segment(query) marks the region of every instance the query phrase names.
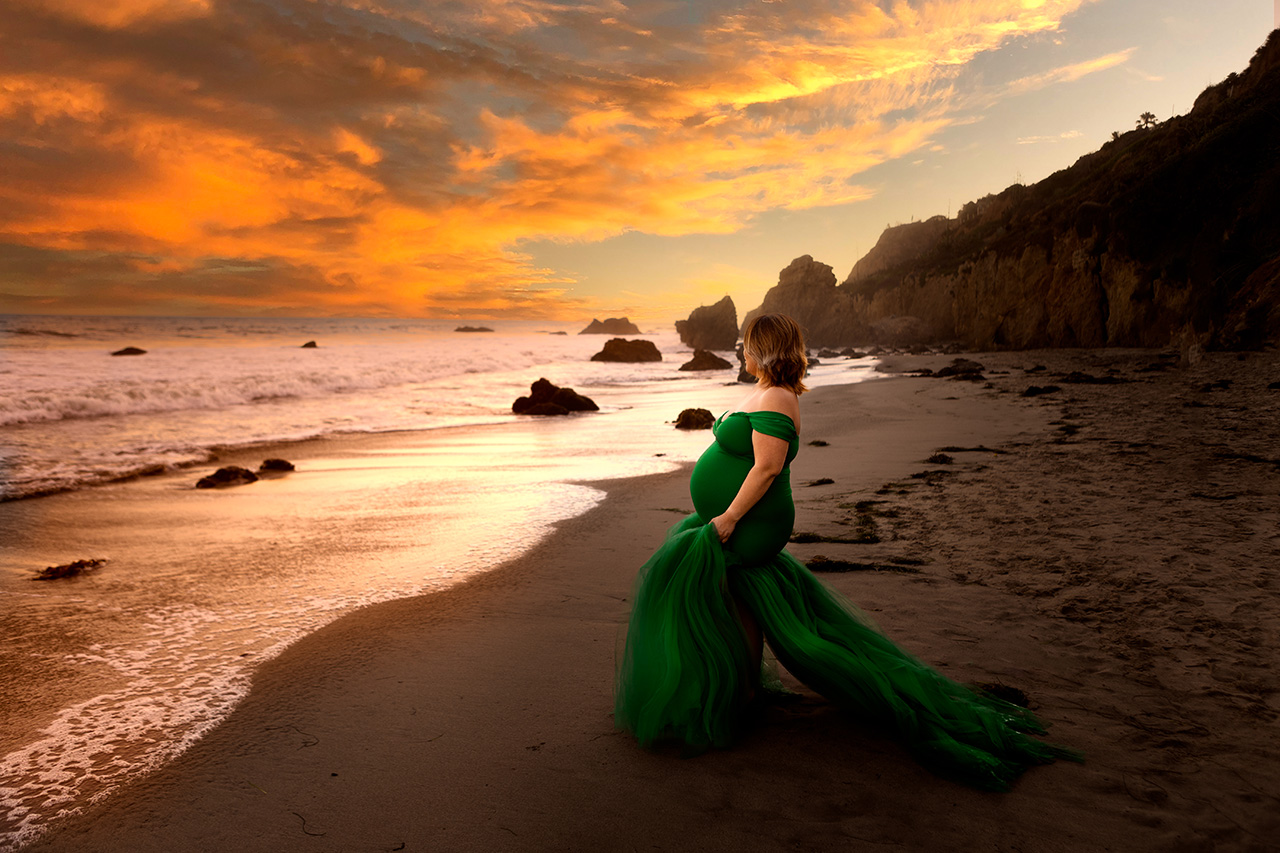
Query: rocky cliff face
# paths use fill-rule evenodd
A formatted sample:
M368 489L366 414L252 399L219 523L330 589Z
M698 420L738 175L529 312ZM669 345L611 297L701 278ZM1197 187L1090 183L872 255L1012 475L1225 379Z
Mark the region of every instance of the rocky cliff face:
M736 308L730 296L726 296L712 306L701 306L693 311L687 320L676 321L675 326L682 342L695 350L733 350L738 339L738 329Z
M856 337L866 331L865 319L851 295L838 288L832 267L814 260L811 256L806 255L792 261L779 275L779 283L767 292L762 305L744 316L743 328L755 317L765 313L786 313L795 319L805 331L807 344L815 346L824 345L828 342L850 336Z
M939 215L927 220L887 228L882 234L874 247L856 263L846 281L854 281L889 269L920 260L925 252L950 228L951 221L945 216Z
M1034 186L1017 185L964 206L954 220L942 217L889 229L841 286L812 271L825 266L806 257L792 263L758 310L789 312L802 323L813 345L958 341L976 349L1052 346L1165 346L1178 341L1221 347L1253 347L1280 338L1280 157L1280 30L1256 54L1248 69L1203 92L1191 112L1150 129L1130 131Z

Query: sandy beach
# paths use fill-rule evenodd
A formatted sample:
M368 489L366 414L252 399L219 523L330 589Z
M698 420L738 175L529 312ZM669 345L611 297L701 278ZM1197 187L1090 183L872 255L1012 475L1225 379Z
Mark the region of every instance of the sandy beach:
M889 738L845 716L783 674L795 697L770 705L738 746L692 758L642 750L611 724L613 666L635 571L689 504L685 470L600 484L609 496L515 560L445 591L365 607L304 638L256 671L249 695L226 720L174 761L68 819L27 849L45 851L739 850L1258 851L1280 849L1280 750L1275 745L1280 704L1274 639L1280 631L1280 390L1280 353L1209 353L1185 367L1174 353L1105 350L970 354L984 369L980 381L908 376L819 389L803 398L802 450L793 467L798 533L813 534L792 553L865 565L824 577L874 616L889 636L956 679L1017 687L1051 728L1051 740L1084 751L1087 763L1034 768L1007 794L982 793L933 777ZM887 358L895 371L944 368L951 355ZM1030 384L1059 390L1024 398ZM951 461L924 461L941 450Z

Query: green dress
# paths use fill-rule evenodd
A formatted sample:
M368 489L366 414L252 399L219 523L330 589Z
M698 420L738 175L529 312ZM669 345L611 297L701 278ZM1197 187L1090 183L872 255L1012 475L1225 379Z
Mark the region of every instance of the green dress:
M765 495L742 517L727 543L721 544L710 520L726 510L753 464L752 432L756 431L788 441L787 466L799 450L798 432L791 418L776 412L734 412L723 415L713 424L714 441L696 463L689 486L696 512L675 525L637 577L625 648L615 684L615 722L646 745L671 739L695 750L731 743L749 696L759 682L733 598L743 601L757 619L775 656L794 676L835 703L892 731L923 764L938 773L985 789L1005 790L1027 766L1080 755L1027 736L1044 729L1031 712L955 682L898 648L852 603L820 582L784 548L792 532L794 512L787 467L773 481Z

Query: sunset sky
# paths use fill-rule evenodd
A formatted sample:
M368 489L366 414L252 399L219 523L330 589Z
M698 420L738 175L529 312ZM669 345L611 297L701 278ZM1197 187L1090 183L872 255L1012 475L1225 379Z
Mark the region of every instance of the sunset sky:
M626 314L645 323L664 323L729 293L742 313L755 306L788 261L804 253L833 266L841 281L887 225L956 211L964 202L1062 169L1149 110L1162 119L1188 111L1201 89L1244 67L1274 24L1269 0L647 0L0 0L0 312L96 314L370 316L582 319Z

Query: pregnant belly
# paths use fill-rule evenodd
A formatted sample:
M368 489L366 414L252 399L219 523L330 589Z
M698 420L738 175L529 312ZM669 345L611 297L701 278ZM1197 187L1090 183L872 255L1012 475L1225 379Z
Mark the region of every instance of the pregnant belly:
M742 517L725 547L726 551L737 556L742 563L752 564L766 562L784 548L791 534L794 521L794 510L789 481L789 470L784 470L773 481L765 495ZM695 509L700 517L707 521L723 513L733 501L752 466L752 461L727 453L713 443L697 462L691 478L690 490Z

